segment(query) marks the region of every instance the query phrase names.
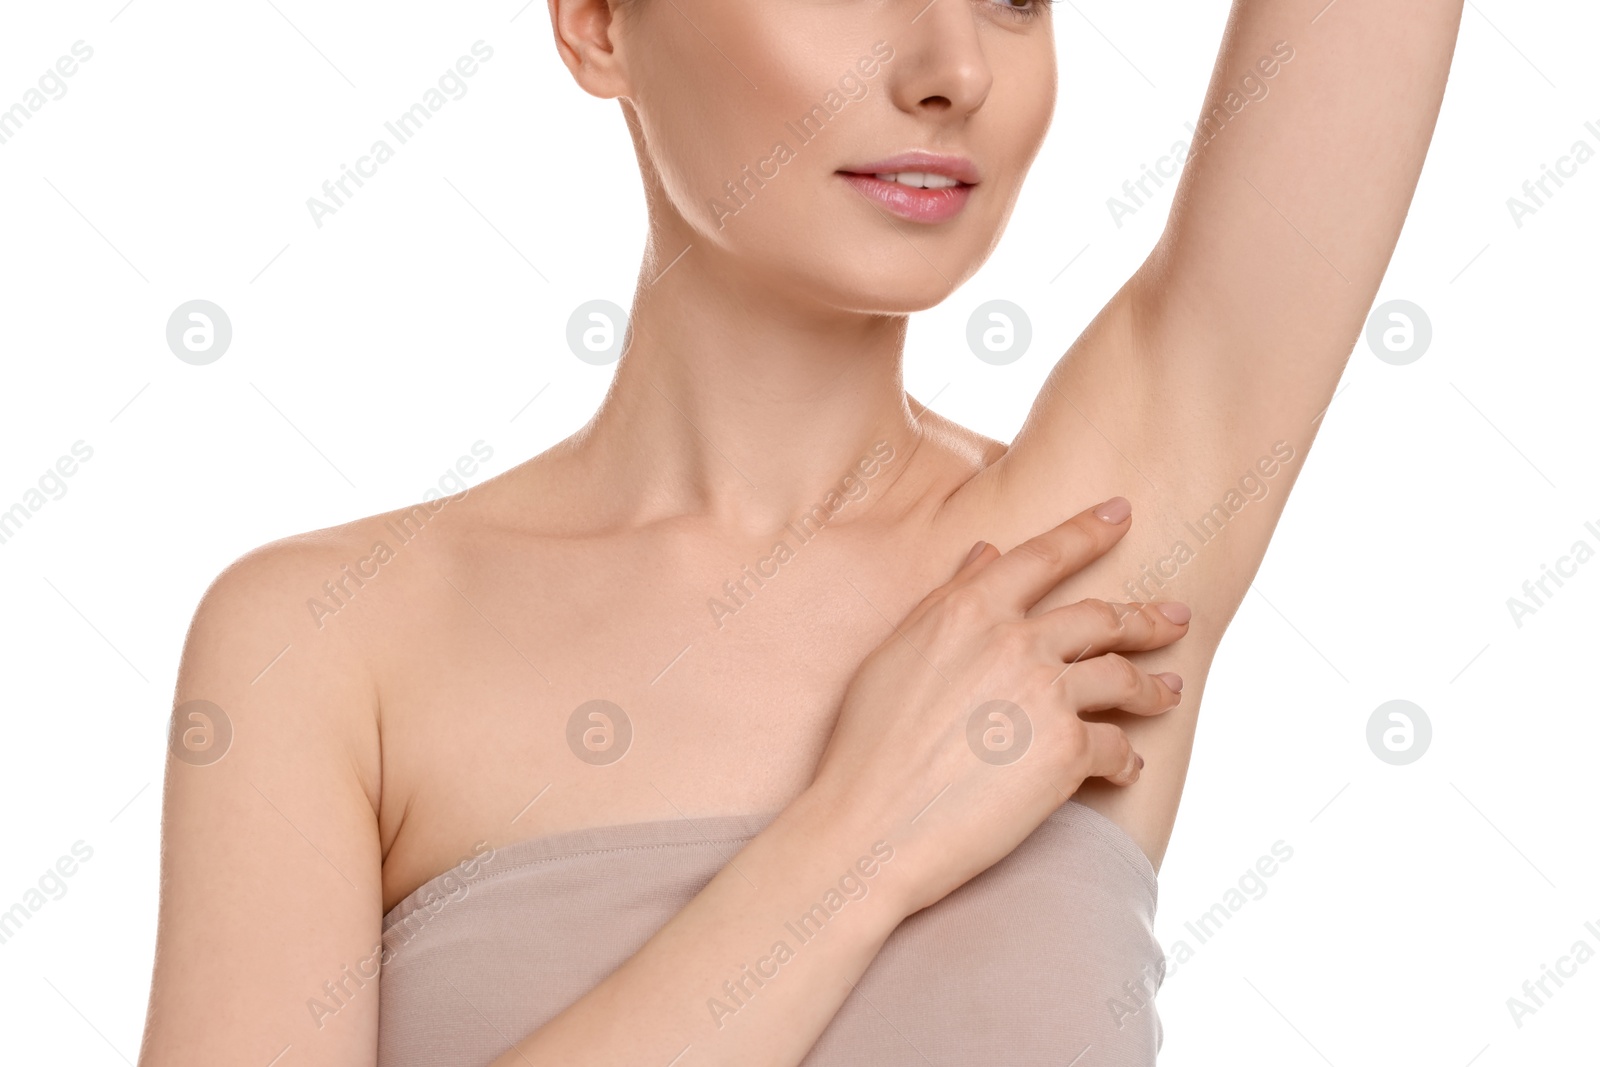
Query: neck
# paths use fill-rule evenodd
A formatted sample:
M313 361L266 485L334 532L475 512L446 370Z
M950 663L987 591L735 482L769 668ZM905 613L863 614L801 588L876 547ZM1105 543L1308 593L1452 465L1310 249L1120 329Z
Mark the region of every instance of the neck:
M756 533L775 529L834 487L884 440L898 457L909 457L919 436L915 415L903 391L901 360L907 324L906 316L856 313L823 306L731 262L706 242L653 237L639 280L630 319L631 338L604 402L573 445L589 484L605 484L609 522L634 524L684 516L702 517L737 532Z

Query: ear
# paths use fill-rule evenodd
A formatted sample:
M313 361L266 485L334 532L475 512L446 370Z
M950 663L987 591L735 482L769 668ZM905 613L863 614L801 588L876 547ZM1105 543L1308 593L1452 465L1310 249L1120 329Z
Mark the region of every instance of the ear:
M547 0L557 51L581 88L597 97L609 99L627 95L628 85L614 38L618 23L609 0Z

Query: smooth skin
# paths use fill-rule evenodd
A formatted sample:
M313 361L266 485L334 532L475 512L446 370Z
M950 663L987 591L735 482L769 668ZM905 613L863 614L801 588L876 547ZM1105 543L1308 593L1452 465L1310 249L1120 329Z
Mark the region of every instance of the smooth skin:
M625 354L603 406L578 435L420 517L421 533L399 545L381 515L259 547L229 567L203 596L186 644L175 701L212 700L235 726L228 755L207 767L171 760L166 777L160 927L142 1064L374 1064L378 982L349 983L331 1018L308 1003L374 953L383 914L431 878L492 845L601 825L759 811L779 814L736 860L756 888L726 871L606 982L499 1059L498 1064L671 1062L797 1064L896 924L1006 854L1068 794L1115 820L1159 867L1176 816L1207 673L1223 631L1248 590L1393 251L1436 120L1461 12L1461 2L1237 0L1202 114L1209 116L1281 41L1295 50L1270 87L1189 159L1161 242L1058 364L1010 447L956 426L904 395L899 367L907 312L934 305L976 270L998 239L1054 107L1055 61L1049 11L995 0L628 0L551 0L558 50L583 90L620 101L640 159L652 227ZM768 922L878 839L899 833L904 861L826 945L719 1033L705 1020L702 993L767 940ZM836 173L915 148L965 154L981 172L965 212L937 226L891 221ZM734 218L719 221L707 203L881 39L895 50L853 102ZM964 758L949 731L968 699L993 692L1037 709L1037 750L1007 769ZM718 621L707 606L879 445L892 453L827 525ZM608 767L576 760L566 741L572 710L597 697L617 702L635 726L631 749ZM394 556L320 620L306 607L380 541ZM1087 508L1121 495L1134 514L1111 530ZM1203 544L1185 530L1221 504L1232 518ZM1161 603L1191 608L1187 625L1165 618ZM1181 698L1155 675L1181 675Z
M1170 671L1153 677L1120 654L1168 646L1187 630L1153 607L1089 601L1030 616L1039 599L1068 575L1104 553L1131 525L1126 516L1114 524L1087 512L1002 556L991 546L979 546L956 575L918 604L853 679L815 780L683 910L626 963L586 996L495 1061L497 1067L520 1063L646 1063L690 1049L695 1062L722 1064L796 1064L806 1055L895 926L1006 856L1092 774L1125 785L1137 781L1141 768L1122 728L1079 716L1112 709L1139 716L1157 716L1179 704L1181 679ZM728 961L748 959L770 948L787 918L808 909L817 891L881 843L893 850L848 918L783 966L782 981L772 981L725 1026L711 1027L706 1006L728 975ZM996 766L973 757L966 732L973 709L1001 699L1025 709L1036 730L1023 758Z

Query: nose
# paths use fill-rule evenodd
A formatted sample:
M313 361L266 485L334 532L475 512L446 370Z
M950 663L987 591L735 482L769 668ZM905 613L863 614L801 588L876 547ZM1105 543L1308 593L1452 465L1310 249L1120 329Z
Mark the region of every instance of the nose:
M969 9L973 0L913 0L905 10L912 12L910 24L889 39L896 49L894 62L888 65L892 76L891 97L902 111L921 117L960 121L980 109L993 85L993 72L982 49L977 16Z

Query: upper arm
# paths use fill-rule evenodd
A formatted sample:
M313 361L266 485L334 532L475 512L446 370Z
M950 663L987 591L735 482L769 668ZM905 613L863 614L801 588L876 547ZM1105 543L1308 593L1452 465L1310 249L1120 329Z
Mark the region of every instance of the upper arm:
M1149 763L1142 781L1119 791L1088 784L1083 794L1118 820L1159 860L1175 817L1207 672L1225 627L1249 590L1398 238L1437 114L1461 11L1461 0L1422 0L1398 6L1378 0L1339 0L1328 8L1285 0L1237 0L1165 232L1151 255L1054 368L1010 450L977 480L987 486L973 498L992 516L1007 516L1009 545L1113 494L1134 502L1134 526L1117 548L1041 601L1040 610L1081 599L1185 601L1196 612L1189 633L1173 647L1131 657L1148 670L1176 670L1188 680L1179 709L1152 720L1126 716L1121 723Z
M1269 437L1300 435L1327 403L1389 263L1414 192L1438 114L1457 34L1463 0L1422 0L1398 5L1382 0L1340 0L1328 6L1270 0L1236 0L1165 231L1151 256L1130 282L1144 372Z
M1099 468L1117 474L1106 488L1134 499L1137 521L1158 518L1175 534L1232 492L1249 497L1251 469L1270 491L1230 525L1225 548L1210 547L1186 578L1188 594L1230 611L1243 598L1297 471L1316 434L1397 241L1437 117L1463 0L1422 0L1398 6L1379 0L1339 0L1326 7L1282 0L1236 0L1165 231L1151 255L1056 367L995 477L1015 497L1047 497L1065 469ZM1290 470L1265 476L1261 463Z
M268 1063L290 1046L294 1063L355 1065L375 1062L377 1026L376 948L381 924L380 852L376 821L376 729L371 683L342 635L315 627L304 603L320 589L325 550L302 542L280 542L248 554L221 574L204 595L187 636L175 698L175 742L169 744L163 809L160 910L156 958L141 1062L171 1067L236 1062Z

